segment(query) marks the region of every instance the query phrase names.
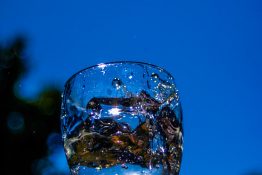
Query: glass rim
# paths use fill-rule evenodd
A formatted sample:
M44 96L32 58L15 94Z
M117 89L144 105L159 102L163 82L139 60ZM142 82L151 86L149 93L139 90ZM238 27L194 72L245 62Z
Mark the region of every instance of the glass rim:
M130 64L143 65L152 67L158 70L160 70L166 73L166 74L174 79L174 78L168 71L161 67L153 64L139 61L111 61L113 62L108 62L96 64L91 66L89 66L80 70L75 73L69 78L67 80L65 83L65 86L71 82L71 80L72 80L78 75L82 72L86 71L86 70L94 68L105 65L108 66L106 65L117 64Z

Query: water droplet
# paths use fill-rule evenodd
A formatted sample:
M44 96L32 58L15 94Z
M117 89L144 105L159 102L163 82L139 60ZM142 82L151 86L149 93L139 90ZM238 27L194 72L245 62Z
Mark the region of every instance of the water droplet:
M112 81L112 86L118 90L119 88L120 90L120 86L121 87L123 83L122 82L119 78L114 78Z

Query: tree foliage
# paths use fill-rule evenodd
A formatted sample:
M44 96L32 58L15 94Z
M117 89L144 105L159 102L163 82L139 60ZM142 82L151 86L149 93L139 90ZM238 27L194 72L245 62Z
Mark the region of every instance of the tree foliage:
M34 101L28 101L17 96L15 92L15 86L18 81L28 70L26 59L24 58L25 44L24 38L19 37L7 46L0 46L0 98L1 102L0 109L0 132L2 140L1 143L2 152L1 174L5 175L15 174L24 175L36 174L34 170L34 165L36 161L47 154L47 146L46 141L49 134L53 132L59 132L59 126L60 92L58 89L52 88L44 90L39 97Z

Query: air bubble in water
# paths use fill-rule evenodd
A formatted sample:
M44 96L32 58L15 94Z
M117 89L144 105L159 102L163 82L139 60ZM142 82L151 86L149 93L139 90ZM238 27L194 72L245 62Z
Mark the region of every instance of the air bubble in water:
M121 80L118 78L114 78L112 81L112 86L118 90L119 89L120 89L123 84Z

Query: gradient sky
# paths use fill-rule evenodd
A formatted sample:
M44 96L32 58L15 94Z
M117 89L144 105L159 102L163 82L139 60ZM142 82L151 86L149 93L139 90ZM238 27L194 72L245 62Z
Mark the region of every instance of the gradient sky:
M253 170L262 170L262 91L262 0L221 0L217 1L199 0L158 0L106 0L87 1L83 0L74 1L60 0L55 1L47 0L43 1L31 0L1 0L0 11L0 42L7 44L9 40L18 34L24 34L28 38L27 54L30 67L30 71L23 79L20 84L20 93L24 96L33 97L49 83L62 87L66 80L74 73L81 69L98 63L119 60L130 60L147 62L161 66L174 75L180 91L184 114L184 128L185 132L184 155L182 165L181 175L240 175Z

